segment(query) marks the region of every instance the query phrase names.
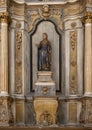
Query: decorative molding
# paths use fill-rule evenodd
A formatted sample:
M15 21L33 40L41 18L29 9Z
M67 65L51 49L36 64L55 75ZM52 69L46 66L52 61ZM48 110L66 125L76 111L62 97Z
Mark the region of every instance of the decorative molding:
M21 94L22 92L22 32L20 31L16 31L16 43L15 47L16 45L15 52L15 90L17 94Z
M56 22L58 26L62 31L62 24L61 15L62 17L61 9L53 9L49 7L51 6L47 5L43 5L43 7L37 10L32 10L27 13L29 13L28 18L30 15L31 18L29 26L29 31L33 31L32 30L36 21L41 18L45 20L50 19L54 19L55 23Z
M58 1L52 0L54 1L50 0L43 0L40 2L39 0L37 1L32 1L34 2L31 1L27 2L22 0L18 1L20 0L13 0L15 3L20 4L33 5L44 5L46 3L50 5L62 5L66 4L70 3L68 4L74 3L80 1L78 0L68 0L60 1L56 0Z
M77 94L78 90L77 79L77 31L71 31L70 34L70 84L69 93L72 94Z
M84 9L85 7L85 1L81 2L83 3L78 2L70 5L70 4L66 7L64 9L64 16L69 16L81 13Z

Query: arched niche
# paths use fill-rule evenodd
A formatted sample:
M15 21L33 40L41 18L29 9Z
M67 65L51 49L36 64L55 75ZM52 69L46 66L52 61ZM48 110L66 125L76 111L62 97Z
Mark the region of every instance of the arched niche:
M37 80L37 75L38 69L37 64L38 66L38 61L37 57L38 59L37 53L38 55L38 47L37 49L36 44L39 44L42 39L42 35L45 31L48 35L48 39L51 43L52 49L52 65L51 69L53 73L53 79L56 83L56 88L57 92L61 92L62 88L61 90L61 84L62 80L61 76L62 66L61 62L62 52L61 50L62 46L62 34L57 25L53 21L49 20L39 20L35 25L34 29L30 32L30 69L31 67L30 72L30 88L32 93L34 90L35 84Z

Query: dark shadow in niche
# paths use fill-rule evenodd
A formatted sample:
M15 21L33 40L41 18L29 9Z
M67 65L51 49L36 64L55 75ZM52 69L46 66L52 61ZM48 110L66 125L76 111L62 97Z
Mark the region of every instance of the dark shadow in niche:
M62 66L62 59L61 61L62 57L62 50L61 52L62 48L61 49L62 45L61 43L62 41L62 33L58 27L57 28L57 24L50 19L45 20L41 19L39 20L35 23L33 30L30 32L30 92L34 92L33 86L32 81L33 83L33 77L32 64L32 57L33 59L32 52L32 37L35 33L37 30L37 28L41 22L47 21L52 23L54 25L55 29L55 30L59 36L59 62L58 60L59 64L59 90L56 90L56 92L58 92L62 93L62 89L60 88L62 88L61 84L62 80L61 73L62 75L62 68L61 70Z

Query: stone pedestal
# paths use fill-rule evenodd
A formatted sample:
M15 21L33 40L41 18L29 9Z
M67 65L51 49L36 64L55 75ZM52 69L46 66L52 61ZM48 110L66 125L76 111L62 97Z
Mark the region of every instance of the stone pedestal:
M36 124L39 125L39 124L44 125L55 125L56 123L56 117L57 113L58 103L56 95L56 88L55 83L52 79L52 72L48 71L44 72L46 71L41 72L40 70L37 74L37 78L38 78L37 82L35 84L35 90L34 103L34 107L36 115Z
M46 71L41 72L40 70L37 74L37 78L38 78L37 82L35 84L35 96L55 96L56 94L56 90L55 83L52 79L52 72L48 71L44 72Z
M57 97L34 97L34 107L36 115L36 122L39 126L39 124L42 125L47 125L45 126L49 125L53 125L56 124L56 116L58 104Z

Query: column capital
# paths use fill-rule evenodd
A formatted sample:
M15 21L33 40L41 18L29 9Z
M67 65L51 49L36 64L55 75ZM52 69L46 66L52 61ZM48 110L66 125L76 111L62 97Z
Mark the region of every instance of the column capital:
M83 22L86 24L87 23L92 23L92 12L86 12L83 18Z
M7 12L3 12L1 13L0 14L0 22L3 23L9 23L9 13Z

